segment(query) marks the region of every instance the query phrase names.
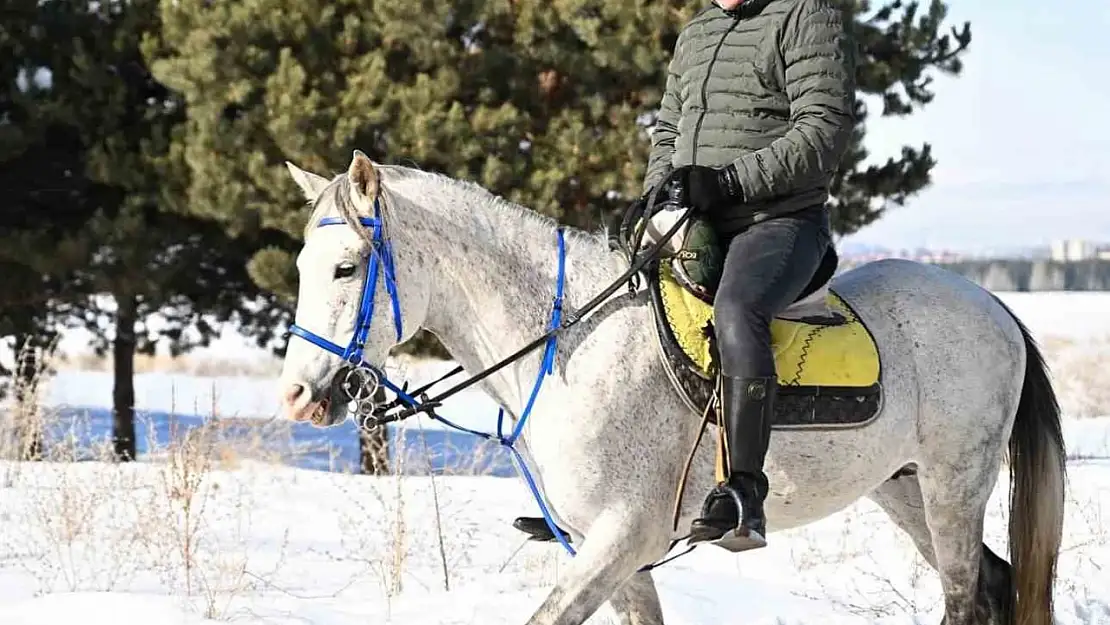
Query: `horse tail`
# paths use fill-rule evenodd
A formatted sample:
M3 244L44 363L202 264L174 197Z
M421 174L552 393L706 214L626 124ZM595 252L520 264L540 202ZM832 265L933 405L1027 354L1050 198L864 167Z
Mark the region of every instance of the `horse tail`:
M1026 356L1025 376L1015 420L1009 442L1010 498L1009 540L1017 605L1012 620L1012 625L1053 625L1053 586L1062 534L1065 500L1066 476L1066 456L1058 401L1042 354L1027 328L1008 307L1002 305L1019 326L1024 341Z

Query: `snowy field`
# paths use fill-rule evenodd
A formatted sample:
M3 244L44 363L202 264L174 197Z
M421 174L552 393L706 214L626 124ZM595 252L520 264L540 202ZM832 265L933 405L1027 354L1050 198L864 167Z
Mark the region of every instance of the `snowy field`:
M162 373L143 374L136 379L143 461L122 467L97 461L96 442L104 437L112 381L106 372L62 370L46 389L55 443L76 434L76 449L61 448L84 462L0 463L0 625L195 625L218 622L284 625L411 624L520 624L540 602L568 559L558 546L527 543L509 524L516 515L536 513L535 503L513 473L504 459L473 448L473 440L427 429L394 431L393 449L403 448L406 475L375 477L346 474L358 452L353 428L322 430L275 421L275 380ZM717 624L939 623L939 582L906 539L873 504L864 501L816 525L772 536L769 548L737 556L707 546L656 571L665 615L671 625ZM1069 493L1057 599L1059 624L1110 623L1110 366L1110 293L1003 294L1045 346L1068 417ZM447 402L443 414L473 426L491 427L497 407L477 392ZM1003 476L991 506L986 543L1004 555L1007 510ZM215 416L235 424L239 437L170 437L172 427L197 428ZM208 357L264 358L231 335L208 350ZM420 383L451 365L396 366L398 378ZM270 456L241 446L261 437ZM62 348L81 349L82 337L71 334ZM591 623L614 623L607 607ZM467 470L480 475L443 475Z
M514 516L535 510L523 487L516 480L482 477L363 477L251 464L229 470L160 463L121 467L83 463L30 467L0 466L0 623L7 625L113 625L198 624L216 621L281 625L395 623L427 625L524 623L567 560L558 546L529 544L513 555L523 539L508 525ZM672 625L731 623L803 624L854 623L912 624L940 622L938 582L909 544L873 505L862 503L813 527L774 535L767 549L736 557L713 548L700 549L656 571L666 617ZM1110 462L1073 462L1059 586L1059 623L1110 623ZM1000 499L991 504L987 543L1003 554L1006 508ZM591 622L610 623L613 614L605 608Z

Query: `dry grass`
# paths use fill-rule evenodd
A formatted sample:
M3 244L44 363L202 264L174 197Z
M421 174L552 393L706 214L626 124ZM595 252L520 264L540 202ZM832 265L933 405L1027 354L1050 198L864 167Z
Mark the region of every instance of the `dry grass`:
M108 440L87 445L86 420L68 420L68 436L54 436L38 462L0 462L0 568L12 562L35 580L39 593L121 590L152 585L189 598L206 618L225 620L236 618L235 601L256 590L285 591L279 578L286 574L284 560L259 562L255 553L273 553L272 544L262 551L254 548L252 511L259 475L276 480L265 467L295 463L298 454L315 450L294 447L289 421L250 421L249 435L227 432L237 421L217 417L219 406L213 406L203 426L172 433L169 443L155 441L153 430L137 422L137 432L151 450L134 463L116 463ZM425 586L427 553L436 553L438 587L448 591L454 585L453 571L465 564L478 526L458 532L447 523L461 504L455 499L440 500L441 478L428 475L429 449L418 444L390 462L392 475L329 481L343 505L336 508L340 549L321 551L321 555L352 570L346 586L373 579L388 601L413 584ZM39 428L59 427L58 414L29 404L21 421ZM462 461L445 472L454 475L481 475L483 454L463 455ZM386 518L391 522L374 524L368 520ZM423 491L428 487L435 491L430 500ZM38 390L45 395L48 380Z
M168 444L160 444L136 422L137 435L146 436L149 452L141 462L117 463L109 440L85 437L89 425L84 419L59 420L57 413L32 402L8 408L2 417L18 431L32 426L38 429L67 427L64 433L53 436L36 461L0 461L0 564L14 563L37 582L38 592L109 591L155 583L199 603L198 610L205 618L227 619L234 599L265 580L254 567L247 541L251 528L252 491L229 470L251 460L269 463L288 461L288 452L274 445L273 433L282 427L261 428L251 437L234 440L221 436L224 421L214 418L204 426L172 436ZM20 436L0 437L0 457L13 459L25 454ZM39 397L44 396L49 383L46 379L35 386Z
M1057 337L1049 337L1042 341L1043 350L1052 374L1053 383L1060 398L1063 413L1071 418L1086 418L1110 415L1110 335L1080 341Z
M40 446L45 426L44 409L42 405L51 372L51 362L42 356L53 351L53 345L43 349L27 346L14 355L11 369L14 373L25 369L32 372L31 377L25 378L17 374L10 379L7 389L10 396L7 407L0 403L0 459L10 459L19 460L37 457L41 452Z
M233 601L265 579L253 561L249 541L253 495L247 477L225 469L228 457L241 466L240 449L226 449L220 444L215 428L199 428L172 440L139 463L116 463L109 443L51 445L41 461L4 463L5 477L0 493L0 562L14 562L36 581L39 593L118 590L155 584L197 603L198 612L211 619L231 619ZM74 433L69 440L81 439Z
M338 509L339 548L320 553L333 562L357 566L372 574L387 601L415 586L421 590L448 591L455 587L458 571L465 570L473 577L478 565L472 561L473 546L488 527L458 524L455 520L478 504L455 495L443 498L445 476L464 478L488 475L488 456L497 446L492 442L472 452L447 448L460 461L435 473L431 469L431 453L426 443L427 432L418 425L406 425L397 428L396 437L413 437L419 442L403 454L390 457L390 475L334 482L334 499L344 502ZM522 568L538 587L549 583L551 560L558 560L558 553L547 552L535 560L526 560ZM508 563L500 562L495 566L486 564L479 574L496 574ZM377 523L368 525L367 519L376 519ZM434 571L428 563L434 561Z
M917 551L908 537L871 501L862 501L843 513L814 525L777 535L777 543L789 549L791 562L798 573L796 596L831 603L846 611L870 620L910 616L916 621L937 622L943 615L943 596L938 574ZM1105 494L1089 489L1078 491L1073 488L1067 494L1064 539L1061 546L1056 595L1077 602L1105 601L1105 595L1092 580L1103 576L1107 557L1110 553L1110 532L1106 524L1110 511ZM1006 525L1010 512L1005 494L1009 486L1003 478L998 484L988 507L984 541L994 552L1008 560Z

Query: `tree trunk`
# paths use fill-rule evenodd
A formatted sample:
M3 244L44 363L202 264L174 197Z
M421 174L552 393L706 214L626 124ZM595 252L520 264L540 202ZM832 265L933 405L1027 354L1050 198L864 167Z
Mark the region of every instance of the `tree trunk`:
M132 295L117 295L115 299L117 304L116 325L116 334L113 344L114 385L113 392L113 428L112 437L114 452L118 461L132 461L136 459L136 438L134 418L134 356L136 348L135 326L136 322L136 298Z
M361 473L368 475L383 475L389 473L389 455L388 442L386 434L386 428L381 427L369 432L359 428L360 459ZM387 399L383 390L380 386L375 393L374 401L380 405Z
M38 394L40 378L45 361L44 349L36 345L36 337L29 334L23 334L16 339L15 366L13 373L14 397L13 415L16 450L16 459L24 461L41 460L43 451L43 425Z

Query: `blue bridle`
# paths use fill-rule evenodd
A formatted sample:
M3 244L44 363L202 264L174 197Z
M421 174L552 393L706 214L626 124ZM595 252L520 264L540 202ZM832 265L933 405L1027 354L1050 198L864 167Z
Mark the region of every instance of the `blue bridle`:
M371 251L361 294L354 332L348 345L344 347L295 323L289 328L291 333L341 358L350 365L370 370L379 383L395 393L400 401L412 408L419 408L420 402L388 379L382 371L364 359L364 351L374 314L374 302L379 276L384 275L385 286L391 302L397 341L402 340L403 332L400 304L397 290L391 242L384 238L379 202L376 198L374 205L374 217L361 217L359 223L371 229ZM475 431L458 425L440 416L432 409L427 411L430 417L453 429L490 440L496 440L510 451L534 497L549 528L566 550L573 556L576 552L559 530L522 456L514 445L520 436L546 376L553 374L556 343L555 330L561 326L565 277L565 258L566 254L564 230L558 227L558 270L549 328L541 368L523 412L509 435L503 434L504 408L499 410L496 434ZM321 218L316 227L346 225L346 221L339 217Z
M380 214L379 202L375 199L374 208L375 217L360 217L359 223L371 229L371 249L368 266L362 287L359 309L356 319L355 330L346 348L295 323L289 328L290 332L331 353L338 356L351 365L375 369L363 360L364 350L374 313L374 302L379 274L383 269L386 289L391 301L397 340L401 341L403 330L399 299L397 292L391 243L383 237L383 224ZM324 217L317 223L317 227L346 224L345 219L338 217ZM380 371L374 371L384 380Z

